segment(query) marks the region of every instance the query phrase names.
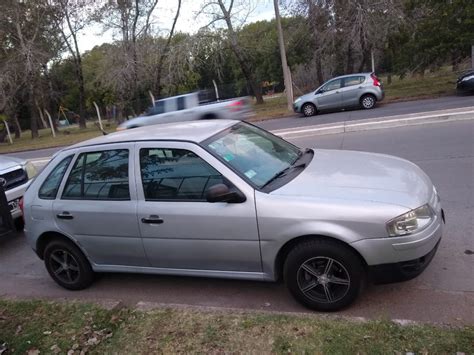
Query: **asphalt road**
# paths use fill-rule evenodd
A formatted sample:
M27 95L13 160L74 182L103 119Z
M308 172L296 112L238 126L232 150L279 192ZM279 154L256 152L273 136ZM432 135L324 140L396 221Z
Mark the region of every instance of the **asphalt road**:
M432 99L403 102L387 104L381 103L375 109L369 110L354 110L320 114L316 116L308 118L295 114L290 117L268 120L254 123L257 125L268 130L273 130L297 127L301 127L319 124L332 123L356 120L370 118L386 117L391 116L450 109L466 107L474 107L474 95L468 96L451 96ZM15 153L9 154L24 159L33 159L49 157L61 148L50 148L45 149Z
M262 121L258 125L268 130L272 130L297 127L311 125L332 123L365 119L409 114L451 109L474 106L474 95L463 95L461 96L449 96L433 99L429 99L385 104L383 101L373 109L369 110L363 110L357 109L320 114L307 118L301 115L295 115L285 118Z
M334 135L302 138L293 141L301 147L310 147L362 150L396 155L410 160L421 166L430 176L438 188L447 217L445 234L437 254L428 268L416 279L402 283L368 287L356 303L338 315L378 318L407 319L413 320L457 324L474 324L474 254L474 155L474 121L465 121ZM123 274L103 274L89 289L77 292L66 291L55 284L48 275L42 263L34 254L26 243L22 234L0 240L0 297L26 298L71 299L98 301L120 301L131 306L141 301L174 304L282 311L307 312L307 310L294 301L282 283L265 283L214 279Z

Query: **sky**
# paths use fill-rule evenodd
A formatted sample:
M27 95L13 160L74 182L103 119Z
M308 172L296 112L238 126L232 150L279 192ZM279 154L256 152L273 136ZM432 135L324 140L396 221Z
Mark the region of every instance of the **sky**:
M182 0L180 15L177 21L175 32L179 32L196 33L202 27L208 24L209 18L203 15L195 16L199 10L202 0ZM82 53L91 49L95 46L107 42L111 42L115 39L111 31L104 32L101 25L96 24L83 30L79 37L79 48ZM155 20L157 27L161 29L166 33L170 30L178 2L177 0L159 0L155 13L158 15ZM255 8L250 15L246 23L256 22L262 20L271 20L274 16L273 0L253 0Z

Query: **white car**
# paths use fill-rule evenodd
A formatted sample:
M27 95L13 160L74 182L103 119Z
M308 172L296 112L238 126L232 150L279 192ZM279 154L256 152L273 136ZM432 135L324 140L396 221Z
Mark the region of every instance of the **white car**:
M24 160L8 156L0 155L0 186L2 186L5 192L11 214L17 226L23 225L21 218L22 214L19 203L31 181L32 178L36 176L37 171L33 164Z
M220 119L224 118L228 119L241 120L247 119L253 114L248 96L233 99L212 101L202 92L195 92L187 94L166 98L155 101L154 106L148 108L144 114L138 117L123 122L117 129L118 131L151 125L169 123L207 119Z

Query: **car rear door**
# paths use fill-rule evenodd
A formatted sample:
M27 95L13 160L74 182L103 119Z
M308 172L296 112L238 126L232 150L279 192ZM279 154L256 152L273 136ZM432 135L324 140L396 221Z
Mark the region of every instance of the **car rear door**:
M149 266L148 261L145 255L136 218L137 201L136 197L134 164L130 163L134 147L134 143L122 143L118 144L89 147L80 149L67 173L67 178L63 181L58 198L53 203L53 217L59 229L76 240L85 251L93 262L101 265L122 266Z
M358 75L343 78L343 86L340 90L342 94L342 104L344 107L355 106L359 105L359 98L361 97L363 90L363 84L365 80L365 76Z
M138 173L138 220L145 250L152 266L165 269L180 269L195 270L208 271L210 276L220 275L216 271L233 273L244 272L248 278L250 273L262 273L254 194L254 190L210 154L196 144L184 142L144 142L137 144L135 154L135 169ZM246 195L246 201L241 203L207 202L204 194L210 186L223 182L234 186Z
M333 109L341 107L342 103L342 94L340 90L342 85L342 79L336 79L330 81L321 88L316 94L316 105L318 110Z

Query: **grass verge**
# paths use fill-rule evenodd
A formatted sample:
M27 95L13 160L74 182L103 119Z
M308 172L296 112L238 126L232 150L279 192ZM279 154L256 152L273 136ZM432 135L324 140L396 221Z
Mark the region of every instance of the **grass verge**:
M0 143L0 153L6 153L17 152L27 150L35 150L70 145L102 135L102 133L93 122L89 122L87 129L81 130L76 126L66 127L60 128L55 137L53 137L50 129L43 129L39 130L39 138L35 139L31 139L31 131L24 131L19 139L13 139L14 144L9 144L7 138L5 143ZM108 133L115 131L116 125L114 124L109 124L103 128Z
M78 354L82 351L93 353L175 353L179 352L208 353L234 352L241 353L334 353L341 354L366 353L387 354L412 352L425 354L462 352L467 354L474 352L474 327L453 328L424 325L401 326L389 321L358 322L305 315L297 316L254 313L218 312L178 309L159 309L143 312L126 308L107 310L95 305L79 303L57 303L41 301L4 301L0 302L0 353L2 342L8 348L7 353L59 353Z

